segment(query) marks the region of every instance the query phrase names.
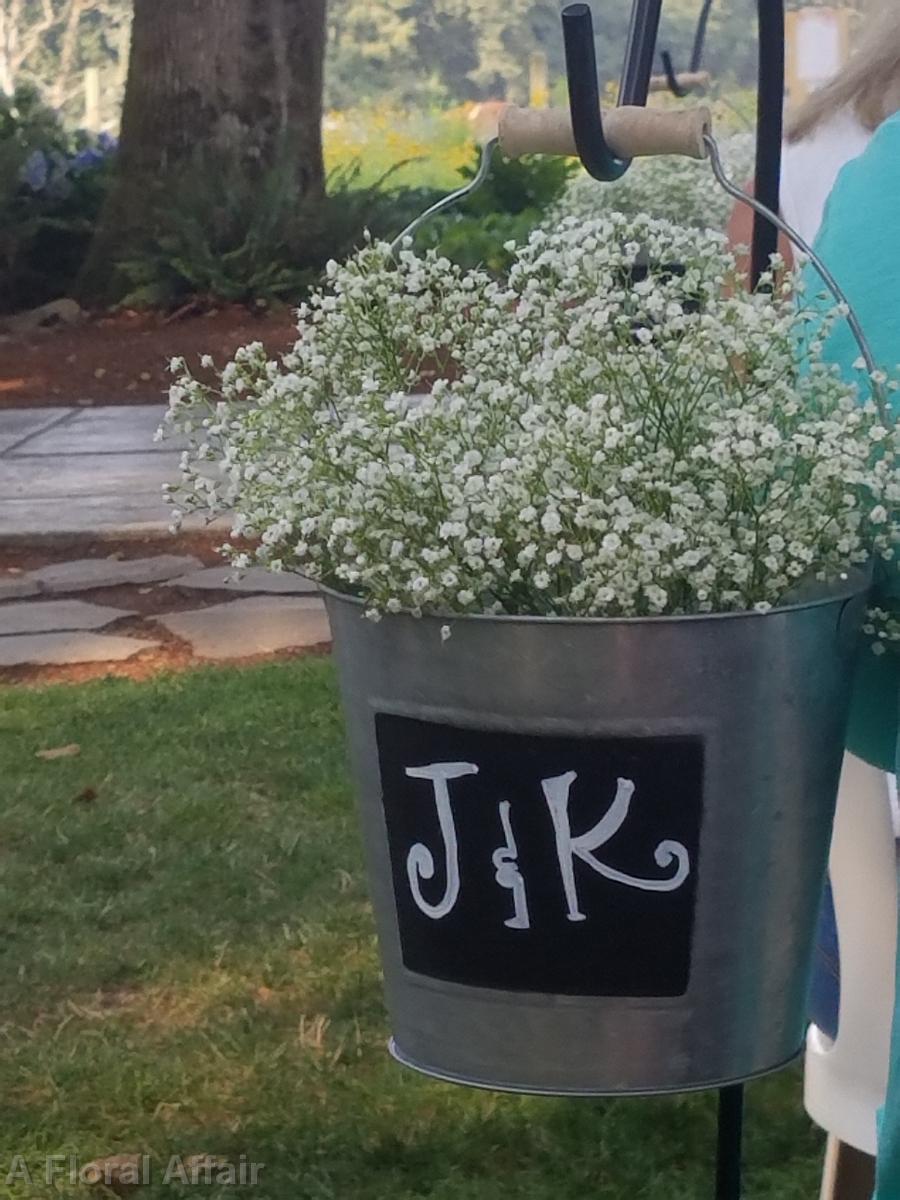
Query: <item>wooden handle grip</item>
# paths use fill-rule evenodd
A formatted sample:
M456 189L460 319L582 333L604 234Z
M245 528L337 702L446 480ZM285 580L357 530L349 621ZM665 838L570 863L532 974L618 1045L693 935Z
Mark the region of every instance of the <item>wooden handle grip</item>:
M684 89L704 89L709 87L711 77L708 71L699 71L695 72L681 72L676 75L676 82ZM666 75L655 75L650 78L649 91L655 93L667 92L669 88L669 81Z
M669 111L639 107L619 107L604 113L604 134L612 153L623 159L653 155L680 155L700 159L707 158L703 138L712 128L711 111L705 106L683 111ZM499 132L501 149L509 158L517 158L526 154L577 155L570 113L562 109L531 109L508 106L501 116Z

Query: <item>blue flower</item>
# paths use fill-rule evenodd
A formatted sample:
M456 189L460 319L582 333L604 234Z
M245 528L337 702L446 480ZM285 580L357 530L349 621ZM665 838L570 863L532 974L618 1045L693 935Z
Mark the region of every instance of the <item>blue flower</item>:
M118 140L107 133L101 133L94 144L89 144L85 146L72 156L70 162L73 173L78 175L102 166L118 149Z
M92 147L89 147L82 150L72 158L71 162L73 170L77 173L89 170L101 164L104 160L104 156L101 151Z
M45 191L47 195L55 199L64 199L71 193L72 187L70 176L72 162L66 155L57 150L52 150L48 156L49 166L49 175Z
M35 149L29 156L22 169L20 175L21 182L27 185L33 191L38 192L43 190L48 182L49 170L49 163L47 157L41 149Z

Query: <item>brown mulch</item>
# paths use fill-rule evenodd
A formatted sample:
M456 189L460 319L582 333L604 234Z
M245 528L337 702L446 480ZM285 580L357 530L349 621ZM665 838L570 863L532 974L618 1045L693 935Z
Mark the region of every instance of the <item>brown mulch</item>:
M295 318L289 308L253 313L241 305L205 312L187 311L177 314L125 312L90 316L83 323L18 335L0 332L0 408L139 404L163 402L171 381L167 366L172 357L184 357L194 367L203 354L210 354L222 366L241 345L260 340L274 357L286 351L296 340Z

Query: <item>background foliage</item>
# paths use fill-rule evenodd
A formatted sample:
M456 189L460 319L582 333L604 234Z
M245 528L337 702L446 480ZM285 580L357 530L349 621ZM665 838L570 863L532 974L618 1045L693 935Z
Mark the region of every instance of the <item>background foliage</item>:
M526 102L530 61L537 50L546 54L552 95L561 103L565 95L559 15L563 0L329 0L324 139L330 202L320 210L294 204L282 173L273 170L258 195L239 179L223 180L204 168L199 147L196 166L158 203L158 216L121 266L121 298L131 303L175 304L192 295L225 301L298 299L329 256L340 257L357 245L366 225L378 236L393 236L439 193L458 187L471 171L479 131L472 105L493 98ZM97 144L97 131L116 131L127 69L132 0L0 0L0 172L0 310L34 305L65 293L75 277L102 207L112 143ZM556 209L573 172L569 164L537 161L496 167L493 184L463 208L428 227L419 239L467 266L482 262L499 271L506 262L505 242L522 239ZM710 20L707 60L725 119L720 131L748 127L753 116L756 55L754 0L717 0ZM728 206L720 194L694 203L710 192L707 168L682 164L680 177L667 182L670 163L630 175L613 197L583 178L566 193L565 211L588 211L599 201L645 206L646 195L667 207L666 193L681 192L696 224L715 223ZM621 68L631 0L606 0L593 4L600 68L611 95ZM677 66L687 62L701 0L665 0L659 47L671 49ZM86 162L83 152L103 150L98 162ZM90 137L75 132L87 123L95 131Z
M330 0L328 7L329 44L326 103L340 109L389 98L400 104L443 105L494 97L524 100L526 95L529 57L539 49L548 55L551 79L560 79L563 68L559 13L566 0L413 0ZM98 66L103 74L104 121L114 122L126 72L131 0L0 0L0 90L10 91L17 82L39 83L48 89L50 101L77 124L83 113L82 71ZM722 83L752 83L755 71L754 0L717 0L710 19L707 64ZM631 0L606 0L593 6L601 73L609 81L619 78ZM701 0L665 0L659 47L672 50L677 65L687 62Z
M62 111L70 124L82 124L85 110L84 72L89 68L99 69L100 119L104 129L116 128L126 76L131 16L131 0L0 0L0 91L9 94L24 83L39 87L52 107Z
M65 292L77 274L102 206L115 144L107 135L94 136L69 132L33 88L22 84L11 97L0 94L0 310L35 305Z

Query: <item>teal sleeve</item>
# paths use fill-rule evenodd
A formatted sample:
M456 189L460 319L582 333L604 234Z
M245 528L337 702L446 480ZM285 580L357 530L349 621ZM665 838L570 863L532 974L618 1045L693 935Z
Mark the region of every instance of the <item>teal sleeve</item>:
M899 113L881 125L865 153L843 167L826 207L825 219L815 248L843 289L860 320L877 363L893 373L900 361L900 120ZM888 771L896 762L898 734L897 697L900 692L900 656L888 653L879 660L866 651L858 669L847 746L862 759ZM824 357L839 366L849 381L865 381L854 365L861 353L846 321L838 322L824 344ZM833 297L823 296L824 284L812 263L804 267L804 303L823 312L834 307ZM875 600L900 597L900 573L895 565L882 570Z
M826 206L825 216L815 249L839 282L858 316L878 364L892 372L900 363L900 178L900 112L882 124L865 153L844 166ZM861 352L846 322L839 322L825 344L825 359L839 365L849 379L860 379L853 367ZM835 302L830 295L820 298L825 286L813 265L808 263L802 275L806 286L805 300L814 308L831 309Z
M824 223L816 248L846 293L863 326L878 364L893 373L900 360L900 121L900 113L881 125L866 152L843 169L827 206ZM851 750L885 770L897 769L900 764L900 656L888 653L879 659L865 652L857 677L848 743ZM875 1200L900 1200L900 1020L895 1009L889 1088L880 1123L878 1178ZM826 359L838 364L849 380L861 378L853 365L861 353L845 321L840 323L828 337L824 351ZM805 268L806 300L831 308L834 301L816 299L824 286L811 264ZM885 571L879 585L882 597L900 597L900 576L894 567ZM900 993L899 971L897 997Z

